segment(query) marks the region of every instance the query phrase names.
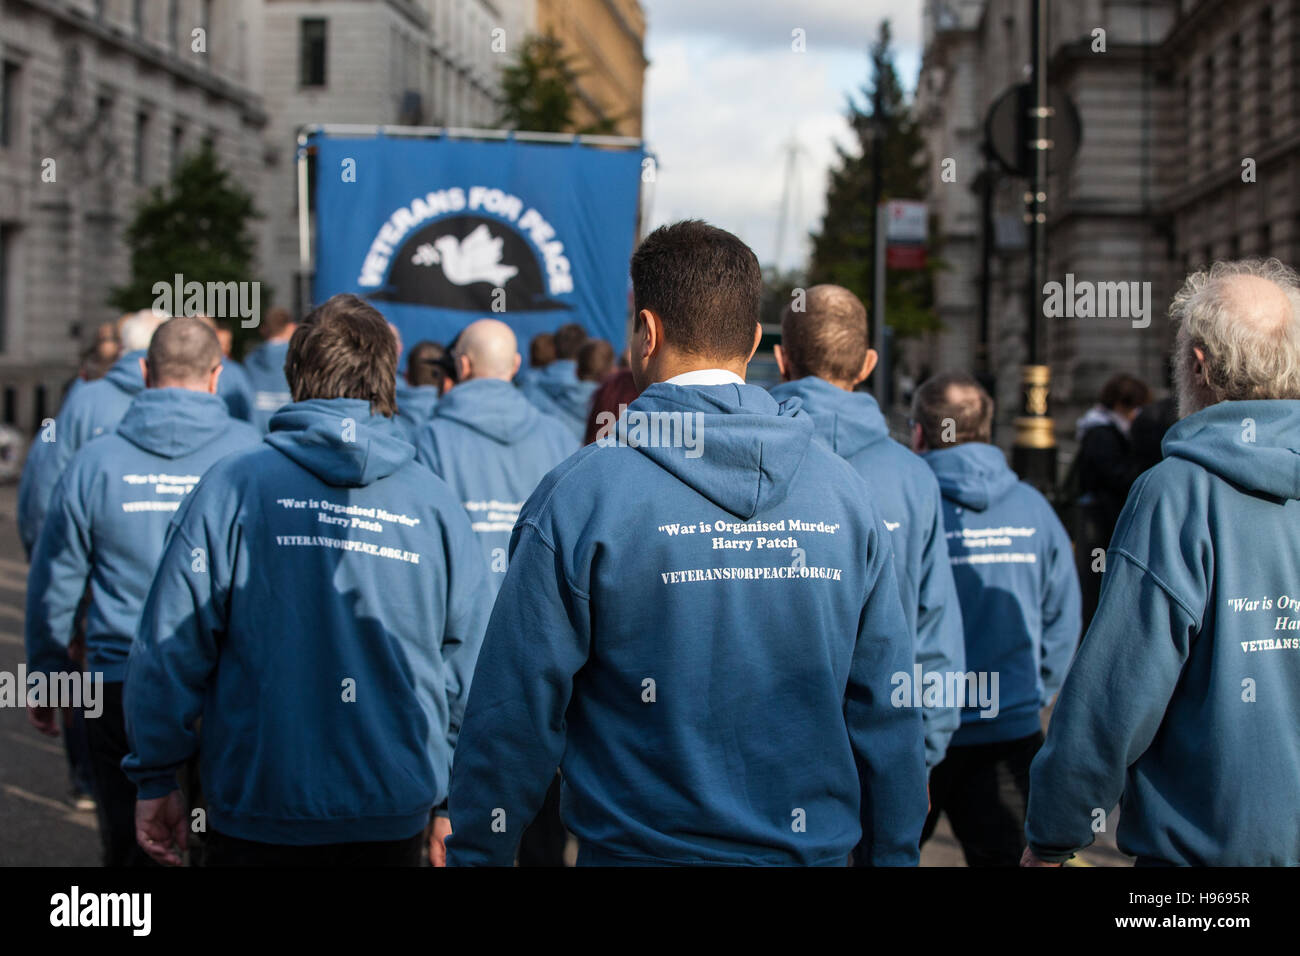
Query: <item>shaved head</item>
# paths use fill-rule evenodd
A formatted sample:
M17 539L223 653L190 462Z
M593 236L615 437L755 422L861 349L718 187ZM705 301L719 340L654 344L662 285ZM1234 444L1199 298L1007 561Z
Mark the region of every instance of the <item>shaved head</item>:
M848 289L837 285L821 284L807 289L802 310L788 304L781 317L782 350L789 365L789 377L793 379L815 376L838 385L852 387L861 375L869 348L867 311L860 299Z
M204 391L212 373L222 362L222 350L216 335L208 321L194 317L175 317L161 324L150 340L145 361L149 388L178 387Z
M462 375L462 380L469 378L511 380L518 369L520 358L515 334L509 326L497 319L481 319L472 323L461 332L453 351L458 361L465 360L469 366L469 375Z

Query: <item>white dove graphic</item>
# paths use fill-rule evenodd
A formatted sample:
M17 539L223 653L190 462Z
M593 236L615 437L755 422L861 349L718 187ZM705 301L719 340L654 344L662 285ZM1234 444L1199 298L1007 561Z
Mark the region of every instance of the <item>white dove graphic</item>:
M487 282L498 288L517 274L519 268L501 264L503 238L493 238L486 224L481 224L462 240L450 235L441 236L432 244L435 248L431 253L426 246L421 247L423 261L417 264L439 263L448 281L457 286L462 286L477 282Z

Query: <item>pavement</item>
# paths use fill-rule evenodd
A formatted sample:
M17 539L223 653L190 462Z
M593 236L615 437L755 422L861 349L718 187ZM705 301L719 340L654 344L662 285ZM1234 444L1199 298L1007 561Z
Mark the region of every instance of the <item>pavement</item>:
M29 725L23 709L0 707L0 866L97 866L100 858L95 813L75 809L70 801L67 765L61 738L44 737ZM0 485L0 671L13 674L25 656L22 639L27 566L16 528L16 485ZM922 866L965 866L962 854L945 816L922 851ZM1131 864L1114 846L1115 813L1095 845L1076 858L1076 866L1123 866Z

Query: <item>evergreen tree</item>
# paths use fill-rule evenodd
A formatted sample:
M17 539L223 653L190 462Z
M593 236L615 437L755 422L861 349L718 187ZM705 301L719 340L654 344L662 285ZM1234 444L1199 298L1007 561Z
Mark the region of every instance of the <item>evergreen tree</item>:
M926 190L919 161L925 147L919 126L912 117L896 72L889 20L884 20L870 50L871 76L860 90L861 101L849 94L847 117L860 149L855 153L836 146L840 161L830 172L825 214L820 231L813 234L808 283L833 283L849 288L871 308L874 291L874 240L871 201L873 193L873 154L878 142L881 153L879 195L881 203L893 199L920 199ZM897 337L903 338L939 328L933 307L932 275L939 262L929 254L925 270L892 270L887 273L886 320ZM879 96L879 117L874 111Z
M201 150L182 159L169 183L153 187L139 206L124 236L131 252L130 281L111 290L108 304L124 312L148 308L155 302L154 283L172 283L175 275L180 273L186 282L254 282L255 241L250 230L250 221L259 217L251 194L234 181L228 171L222 169L211 146L205 143ZM262 284L262 307L266 307L271 290ZM244 331L236 320L232 330L238 339ZM180 313L180 303L172 310Z
M520 47L516 61L502 68L502 91L503 105L499 120L502 126L515 130L539 132L569 132L611 134L616 130L615 119L605 118L575 131L573 115L577 93L577 83L581 76L563 50L561 41L552 34L528 36Z

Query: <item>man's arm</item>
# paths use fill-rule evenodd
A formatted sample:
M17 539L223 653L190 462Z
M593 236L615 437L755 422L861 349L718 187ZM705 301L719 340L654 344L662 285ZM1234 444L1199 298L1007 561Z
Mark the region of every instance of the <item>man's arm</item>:
M493 607L493 596L488 577L489 571L465 510L457 508L445 517L445 532L448 545L448 585L445 626L440 649L446 676L446 690L449 712L448 744L454 754L465 711L473 674Z
M449 865L511 865L522 833L538 811L565 749L564 719L572 693L574 677L588 658L590 639L588 596L569 585L561 556L535 525L521 522L512 539L510 566L496 602L476 668L453 767L449 805L454 833L447 841Z
M1060 689L1079 640L1081 625L1081 592L1068 534L1047 504L1043 503L1047 516L1043 523L1048 536L1042 611L1042 633L1039 667L1043 690L1042 706L1047 706Z
M926 532L921 558L916 644L916 661L926 673L957 673L965 671L965 641L962 618L944 532L940 494L936 485L934 489L933 513ZM932 768L942 760L952 736L960 726L961 706L941 707L923 709L927 768Z
M916 650L902 610L888 541L877 531L869 577L874 576L860 619L844 704L845 720L858 768L861 792L860 813L863 838L853 853L857 866L916 865L919 861L919 839L927 812L924 733L920 710L910 706L896 707L891 703L892 674L911 674Z
M1030 851L1043 862L1060 862L1094 841L1094 820L1112 810L1123 790L1127 768L1136 762L1154 738L1185 663L1196 622L1184 604L1172 596L1143 565L1119 550L1111 552L1096 616L1074 660L1052 717L1046 742L1031 766L1026 832Z
M67 650L74 632L76 614L91 574L91 522L87 502L88 484L80 470L73 467L60 479L52 497L49 514L41 529L27 582L25 638L29 674L67 672L70 666Z
M137 785L141 801L164 797L177 787L175 771L196 752L198 743L195 723L201 712L205 691L217 663L219 638L226 630L227 597L231 575L230 558L223 553L224 544L206 533L201 509L193 506L204 490L201 484L178 513L142 612L140 624L131 649L124 692L124 708L129 749L122 768Z

